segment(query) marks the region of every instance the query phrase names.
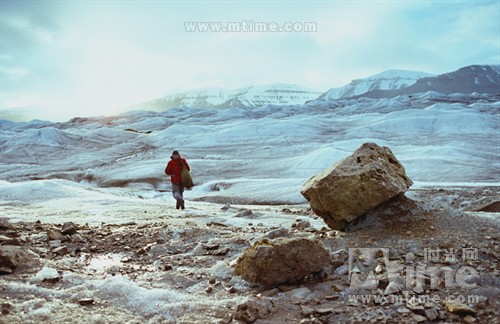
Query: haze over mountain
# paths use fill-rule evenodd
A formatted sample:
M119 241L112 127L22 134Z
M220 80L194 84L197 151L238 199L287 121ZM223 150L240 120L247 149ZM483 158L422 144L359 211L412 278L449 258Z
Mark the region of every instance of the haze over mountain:
M301 105L307 102L316 100L323 101L330 101L339 99L368 97L373 98L387 98L424 92L433 91L445 94L456 93L483 93L496 94L500 93L500 65L474 65L465 67L455 71L436 76L424 72L401 70L388 70L368 77L355 80L343 87L331 89L324 93L304 86L293 84L276 84L252 86L237 89L211 88L197 89L168 95L164 97L131 106L121 108L117 110L117 114L134 110L162 111L174 108L240 108L251 109L274 105L278 106ZM0 119L4 119L16 121L28 121L32 119L63 121L76 117L69 106L62 114L57 107L44 105L17 109L3 109L0 113Z
M317 98L321 91L294 84L272 84L268 85L259 85L235 89L215 88L211 88L197 89L184 92L171 94L161 98L132 106L135 108L156 111L161 111L166 109L187 107L202 108L212 107L216 108L247 107L251 108L260 107L267 105L289 105L302 104L310 100Z

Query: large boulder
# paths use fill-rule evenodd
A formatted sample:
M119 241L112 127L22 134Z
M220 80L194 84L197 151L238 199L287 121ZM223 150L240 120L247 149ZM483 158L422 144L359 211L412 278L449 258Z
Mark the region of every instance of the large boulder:
M260 283L266 285L271 285L297 282L311 274L319 273L326 267L330 265L331 258L329 253L320 242L304 238L278 238L274 240L264 240L257 242L250 248L246 250L238 260L236 266L236 273L246 280L253 283Z
M352 221L392 198L407 191L413 183L406 175L404 168L388 147L382 147L374 143L365 143L351 155L330 168L319 173L304 183L301 193L308 201L312 209L317 215L321 216L329 227L333 229L343 229Z

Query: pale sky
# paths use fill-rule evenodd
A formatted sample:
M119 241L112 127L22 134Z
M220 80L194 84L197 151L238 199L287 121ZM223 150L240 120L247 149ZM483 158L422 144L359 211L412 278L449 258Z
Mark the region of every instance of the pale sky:
M255 84L296 83L323 91L348 84L352 79L364 77L390 69L406 69L438 74L452 71L471 64L500 64L500 1L417 1L200 1L72 1L46 1L0 0L0 108L7 108L38 105L59 106L75 110L75 115L84 110L88 114L104 114L112 109L160 97L170 93L204 87L238 88ZM184 22L220 22L224 27L228 22L273 22L280 26L287 22L299 23L312 22L318 29L314 32L187 32Z

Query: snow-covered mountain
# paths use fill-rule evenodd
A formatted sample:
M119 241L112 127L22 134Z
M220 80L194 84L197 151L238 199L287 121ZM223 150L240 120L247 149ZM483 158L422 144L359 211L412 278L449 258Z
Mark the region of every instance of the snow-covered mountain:
M362 97L381 98L390 98L401 95L408 95L430 91L438 92L443 94L460 93L477 93L500 94L500 65L473 65L461 68L455 71L443 74L433 77L428 77L420 79L414 84L406 88L387 90L373 90L361 95Z
M356 96L374 90L392 90L407 87L416 83L419 79L432 76L433 75L423 72L392 69L367 77L353 80L348 85L337 88L333 88L321 95L318 99L321 100L331 100Z
M193 90L172 94L165 97L139 104L134 106L135 109L139 109L160 111L172 108L180 108L184 107L197 108L205 108L209 107L222 108L230 108L261 107L269 104L274 105L289 105L302 104L310 100L317 98L321 91L294 84L273 84L269 85L260 85L236 89L216 88L206 88Z

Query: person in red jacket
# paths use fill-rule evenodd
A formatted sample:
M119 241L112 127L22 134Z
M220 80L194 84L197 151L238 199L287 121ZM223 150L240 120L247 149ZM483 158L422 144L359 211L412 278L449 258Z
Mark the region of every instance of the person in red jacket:
M174 150L167 165L165 169L165 174L170 175L172 186L172 193L177 202L176 207L178 210L179 208L184 209L185 205L183 196L184 188L181 181L181 177L182 165L187 168L188 171L190 171L190 168L186 160L182 158L177 150Z

